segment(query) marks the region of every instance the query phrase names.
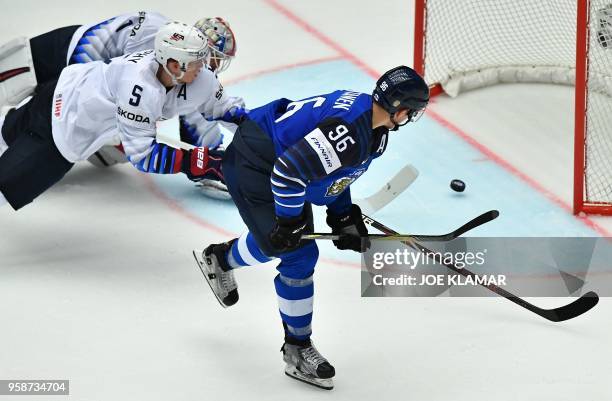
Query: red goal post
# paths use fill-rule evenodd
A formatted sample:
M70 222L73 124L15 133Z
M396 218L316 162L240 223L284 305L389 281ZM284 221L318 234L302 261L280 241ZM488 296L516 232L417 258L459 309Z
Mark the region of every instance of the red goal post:
M414 66L430 86L432 96L445 93L453 97L464 91L499 83L520 82L544 82L575 86L574 155L574 214L583 213L612 215L612 0L557 0L553 2L537 0L415 0Z

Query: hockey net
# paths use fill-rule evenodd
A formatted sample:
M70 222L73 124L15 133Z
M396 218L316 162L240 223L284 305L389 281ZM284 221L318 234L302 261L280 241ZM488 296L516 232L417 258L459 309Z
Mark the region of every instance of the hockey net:
M533 82L571 85L575 86L574 212L612 214L612 0L464 0L460 1L438 0L416 0L414 66L431 86L433 95L444 92L453 98L464 91L499 83Z

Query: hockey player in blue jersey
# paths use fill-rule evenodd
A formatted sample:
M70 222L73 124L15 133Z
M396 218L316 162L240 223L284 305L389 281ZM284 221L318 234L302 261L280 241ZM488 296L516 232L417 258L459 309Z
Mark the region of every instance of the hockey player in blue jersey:
M213 292L224 307L231 306L239 300L233 270L243 266L260 264L275 257L281 259L277 269L279 273L274 280L285 337L282 349L288 376L327 389L333 388L334 367L317 351L310 340L314 290L313 275L319 252L314 241L301 241L302 234L314 231L311 204L327 206L327 223L334 233L344 234L334 243L338 249L362 252L369 244L364 237L367 233L359 207L352 203L349 186L366 171L373 160L383 154L388 142L388 133L419 117L429 101L429 90L423 79L411 68L400 66L385 73L378 81L372 95L342 90L293 102L287 99L279 99L249 112L248 119L240 125L225 155L222 166L229 191L249 231L240 237L226 243L209 245L202 253L200 265Z

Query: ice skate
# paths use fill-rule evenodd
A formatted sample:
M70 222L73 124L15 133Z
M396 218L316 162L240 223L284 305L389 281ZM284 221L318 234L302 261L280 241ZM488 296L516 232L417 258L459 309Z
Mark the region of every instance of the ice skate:
M233 272L225 260L225 255L231 246L231 242L227 243L213 244L207 247L204 251L194 250L193 255L208 284L219 302L224 308L235 304L239 298L237 287Z
M283 352L283 358L286 363L285 374L295 379L315 386L323 389L330 390L334 388L333 379L335 375L335 369L318 351L310 341L305 345L296 345L285 342L280 350Z

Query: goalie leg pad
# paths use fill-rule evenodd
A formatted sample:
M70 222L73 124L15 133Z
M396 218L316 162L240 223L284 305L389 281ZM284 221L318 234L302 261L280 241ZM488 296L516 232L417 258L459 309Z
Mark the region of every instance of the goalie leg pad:
M25 36L11 40L0 47L0 106L15 105L33 93L37 83L29 40Z

